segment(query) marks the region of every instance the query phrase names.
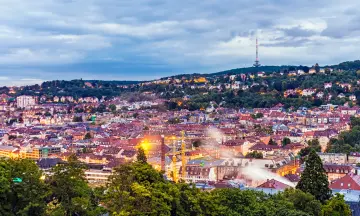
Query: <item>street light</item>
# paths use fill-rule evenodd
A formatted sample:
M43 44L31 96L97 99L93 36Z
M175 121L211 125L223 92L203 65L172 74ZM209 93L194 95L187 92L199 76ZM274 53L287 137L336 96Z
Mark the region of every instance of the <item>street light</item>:
M148 151L150 147L150 142L149 144L148 140L142 140L140 145L141 149L142 147L144 151L147 152Z

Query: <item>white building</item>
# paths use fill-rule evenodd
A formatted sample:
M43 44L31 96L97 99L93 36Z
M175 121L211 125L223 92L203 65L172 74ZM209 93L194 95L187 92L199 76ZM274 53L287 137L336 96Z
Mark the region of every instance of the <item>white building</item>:
M325 89L330 88L332 88L332 83L324 83L324 87Z
M355 101L357 100L356 96L354 95L350 95L349 98L350 100Z
M108 181L109 177L112 173L111 169L104 170L100 170L90 169L85 171L85 176L86 180L90 183L100 184L104 184Z
M316 91L315 89L304 89L302 92L302 96L309 96L313 95Z
M317 153L321 159L323 163L338 164L345 164L347 161L347 155L342 153Z
M27 96L23 95L16 98L17 103L17 107L20 108L26 108L28 106L36 105L36 98L32 96Z

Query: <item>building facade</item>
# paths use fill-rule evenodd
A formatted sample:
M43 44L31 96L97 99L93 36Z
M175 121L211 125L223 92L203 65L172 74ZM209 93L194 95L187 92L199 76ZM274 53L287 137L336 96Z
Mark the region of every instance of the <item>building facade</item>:
M29 96L23 95L21 96L20 96L16 98L17 106L19 108L27 108L25 107L36 105L36 98L32 96Z

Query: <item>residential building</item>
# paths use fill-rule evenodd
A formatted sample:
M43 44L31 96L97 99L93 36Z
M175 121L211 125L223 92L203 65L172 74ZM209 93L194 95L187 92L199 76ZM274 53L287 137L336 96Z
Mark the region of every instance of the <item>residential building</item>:
M18 96L16 99L18 109L19 108L27 108L25 107L36 105L36 98L34 96L30 96L22 95L23 96Z

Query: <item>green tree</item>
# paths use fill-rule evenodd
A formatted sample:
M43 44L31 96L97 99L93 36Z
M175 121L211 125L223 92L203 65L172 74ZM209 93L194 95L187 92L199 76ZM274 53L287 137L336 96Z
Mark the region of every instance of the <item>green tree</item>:
M319 152L321 151L321 147L318 139L314 139L310 140L307 142L308 146L312 148L316 151Z
M302 149L301 149L299 153L298 153L301 158L305 158L310 152L312 149L311 147L306 147Z
M132 117L135 118L136 118L140 115L137 113L133 113Z
M87 140L92 138L91 134L89 133L91 132L87 132L84 137L84 140Z
M86 168L76 157L75 155L71 155L68 159L67 163L55 166L52 170L53 174L50 178L49 183L51 187L52 191L52 195L50 197L52 201L48 205L48 210L47 212L51 215L63 215L67 216L78 215L87 215L94 216L98 215L103 212L103 209L99 207L99 203L94 199L94 193L87 183L85 179L84 169Z
M263 113L257 113L256 116L256 118L263 118L264 117Z
M354 116L350 117L350 124L352 128L357 127L355 126L360 126L360 118L359 117L355 117Z
M293 203L295 208L298 210L308 213L308 214L316 216L316 215L320 215L321 209L322 206L320 201L316 200L314 196L309 193L306 193L300 190L294 189L287 189L282 193L279 195L283 197L283 198Z
M147 158L144 150L141 146L139 149L138 147L137 157L137 161L141 163L147 163Z
M115 113L113 112L116 112L116 105L115 104L111 104L110 103L109 108L111 111L111 112Z
M300 150L299 154L303 160L311 151L312 150L316 151L314 152L319 152L321 151L321 147L318 139L312 139L314 140L310 140L307 142L308 146L307 147Z
M74 116L73 118L73 122L83 122L82 116Z
M254 119L262 118L264 115L261 113L257 113L255 114L251 114L251 117Z
M344 199L344 195L337 194L334 196L322 207L321 216L351 216L352 214L350 207L346 204Z
M102 113L106 111L106 105L105 104L101 104L97 107L96 111L100 113Z
M282 146L285 146L291 143L291 141L288 137L284 137L282 141Z
M330 68L325 68L325 74L329 75L331 72Z
M197 148L201 146L201 140L195 140L193 143L193 147Z
M153 169L149 164L138 161L139 162L124 164L115 168L113 174L109 179L108 189L104 199L110 214L135 216L140 215L170 215L171 208L170 205L172 197L166 194L170 188L171 184L166 182L165 181L161 173Z
M39 178L42 176L42 172L38 168L34 161L25 159L23 160L0 160L0 214L3 215L42 215L45 211L46 203L45 201L49 191L44 182ZM19 178L22 182L16 182L12 180L15 178Z
M180 123L180 119L178 118L170 118L168 121L169 124L176 124Z
M0 215L12 215L11 212L12 207L9 199L8 196L11 192L11 181L10 183L11 175L10 168L8 162L2 159L0 161Z
M296 187L296 188L301 190L307 193L313 194L318 201L324 202L331 197L331 191L329 188L329 184L328 179L321 160L317 153L312 149L306 160L305 167L300 180Z
M318 73L320 72L320 67L318 63L316 63L314 67L317 74Z
M191 216L199 215L218 216L237 215L258 216L262 215L281 216L302 216L319 215L321 211L321 203L315 197L308 193L293 189L274 195L270 195L260 192L249 190L242 190L234 188L222 189L216 189L209 192L202 191L196 188L191 184L181 183L171 183L164 180L161 173L155 170L148 163L143 163L137 162L124 164L115 168L113 174L109 179L109 183L103 199L108 211L112 215L126 215L131 216L144 215L168 215Z
M269 145L277 145L277 144L271 137L268 144Z
M235 215L240 215L255 216L259 215L294 216L306 216L311 215L304 212L302 208L298 210L293 202L289 199L284 196L280 195L271 196L264 193L249 190L231 189L217 189L210 192L208 197L205 192L201 197L200 200L204 200L208 203L201 202L201 207L203 215Z
M263 154L261 152L253 151L254 152L249 152L246 156L246 158L253 158L262 159L263 158Z

